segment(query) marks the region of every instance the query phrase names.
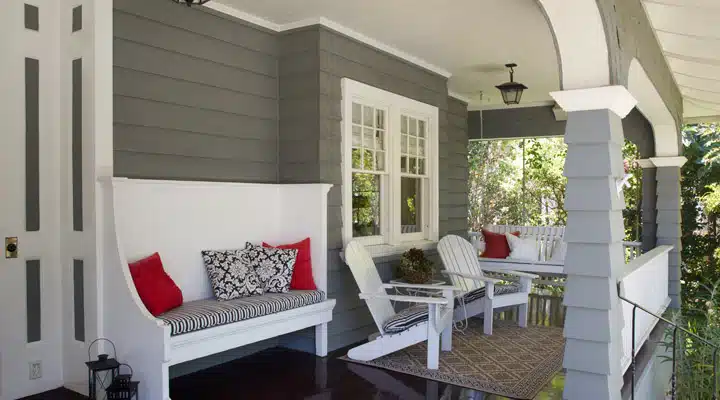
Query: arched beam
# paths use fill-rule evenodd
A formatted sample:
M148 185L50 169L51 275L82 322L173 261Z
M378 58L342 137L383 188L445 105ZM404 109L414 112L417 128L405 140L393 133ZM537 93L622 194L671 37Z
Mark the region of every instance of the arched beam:
M546 15L554 35L557 49L560 60L562 90L579 89L606 86L610 84L609 54L603 21L595 0L538 0Z
M649 78L643 67L637 59L632 59L628 73L628 89L638 102L637 106L641 113L645 116L652 126L655 146L655 156L660 157L673 156L677 156L680 150L676 123L661 96Z

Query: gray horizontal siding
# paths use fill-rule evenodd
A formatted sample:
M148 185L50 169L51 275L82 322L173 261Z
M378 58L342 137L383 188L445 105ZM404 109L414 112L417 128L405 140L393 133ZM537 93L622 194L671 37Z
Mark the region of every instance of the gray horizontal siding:
M224 17L195 8L179 7L171 2L127 0L114 3L114 166L116 176L148 178L264 182L277 182L278 145L278 40L275 34L228 17Z

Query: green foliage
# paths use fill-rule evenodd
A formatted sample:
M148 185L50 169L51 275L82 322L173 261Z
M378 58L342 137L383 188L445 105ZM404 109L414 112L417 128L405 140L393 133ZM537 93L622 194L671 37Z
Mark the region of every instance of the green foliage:
M564 208L567 179L563 174L565 160L567 153L567 147L561 138L535 138L522 140L472 141L469 146L469 220L471 229L477 231L485 224L533 225L566 225L567 214ZM638 151L635 145L627 141L623 149L623 154L628 162L628 171L631 175L629 182L630 186L623 189L628 208L624 213L627 240L637 240L641 234L642 221L640 215L642 187L642 169L637 165Z
M433 274L433 262L429 260L421 249L412 248L403 253L399 267L399 273L402 278L408 282L411 283L421 284L430 282Z
M714 348L692 336L678 330L676 340L675 357L677 376L676 381L677 399L703 400L712 398L713 384L712 368ZM687 306L686 310L702 318L684 318L681 313L675 313L670 320L685 328L690 332L715 344L720 344L720 317L717 300L720 281L710 286L700 285L698 301ZM666 351L660 357L663 362L673 362L673 330L669 326L665 333L663 344Z
M718 182L720 182L720 160L718 154L720 147L720 124L695 124L683 126L683 154L688 160L681 170L682 222L682 271L683 281L682 290L683 306L687 317L703 319L703 315L697 313L698 305L702 300L700 283L719 281L720 275L718 268L720 238L717 226L719 195Z

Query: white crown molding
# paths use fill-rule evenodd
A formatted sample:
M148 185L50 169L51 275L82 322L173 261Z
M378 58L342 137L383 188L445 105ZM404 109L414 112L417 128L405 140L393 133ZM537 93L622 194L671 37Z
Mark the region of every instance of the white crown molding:
M651 157L650 160L656 167L681 167L687 162L687 158L680 156L676 156L672 157Z
M636 105L637 101L624 86L618 85L610 86L550 92L550 94L560 107L567 112L595 110L609 109L623 119Z
M492 104L480 106L475 106L468 109L471 111L485 111L498 110L515 109L522 108L541 107L545 107L554 105L556 103L552 100L548 100L546 101L539 101L516 104L507 105L503 104Z
M448 79L452 74L447 70L375 39L353 30L325 17L315 17L292 22L285 24L278 24L252 14L247 13L217 2L210 2L204 5L204 6L214 10L251 23L276 32L281 32L313 25L320 25L338 32L373 47L386 52L411 63L433 72Z
M268 20L262 18L239 10L221 3L214 1L210 1L202 6L213 10L259 26L275 32L279 32L281 26Z

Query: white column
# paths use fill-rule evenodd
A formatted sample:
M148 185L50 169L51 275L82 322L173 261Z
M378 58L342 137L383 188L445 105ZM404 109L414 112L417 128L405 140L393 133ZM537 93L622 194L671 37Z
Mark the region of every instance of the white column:
M624 142L622 119L634 108L636 101L623 86L608 86L603 87L556 92L550 94L568 114L565 138L568 148L564 174L568 179L565 209L569 213L565 237L569 245L564 268L568 276L564 300L567 310L564 333L566 340L564 363L566 377L563 399L619 399L624 375L621 369L622 343L621 333L623 325L622 309L617 290L617 277L625 265L622 244L624 229L622 214L624 199L616 184L623 175L622 147Z
M681 305L681 252L682 248L681 239L681 190L680 181L682 165L687 161L685 157L655 157L649 159L657 169L656 177L657 181L657 245L672 245L673 249L669 254L669 259L668 263L669 271L668 293L671 300L670 308L679 309Z

